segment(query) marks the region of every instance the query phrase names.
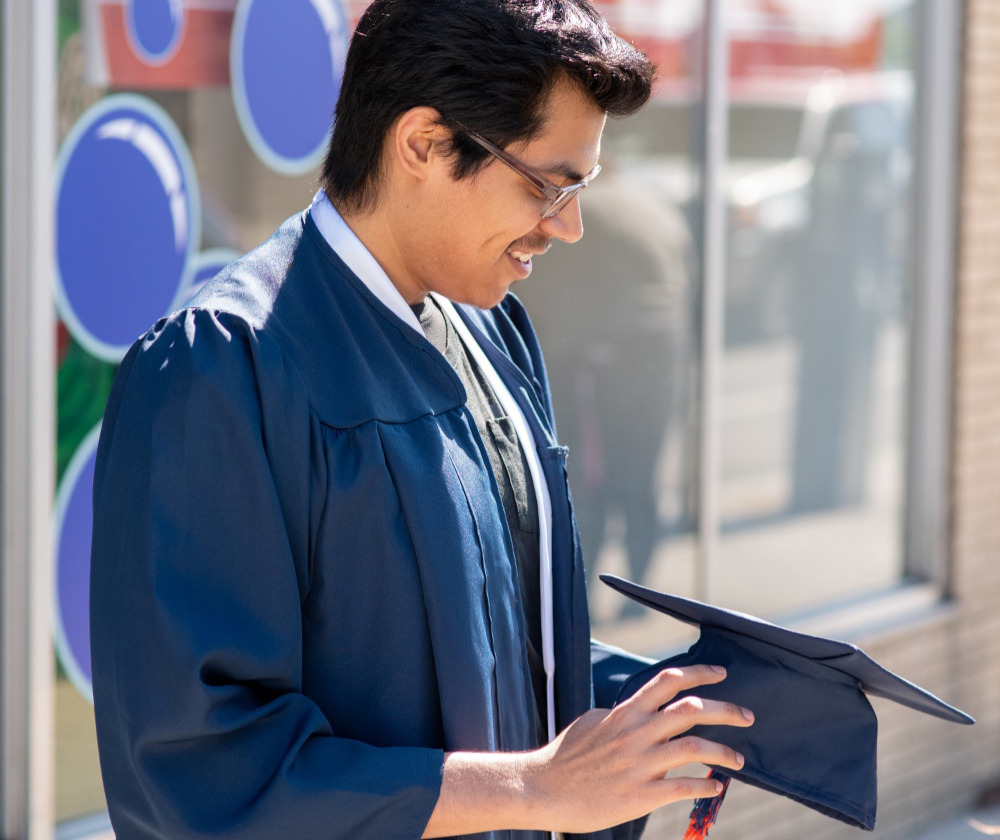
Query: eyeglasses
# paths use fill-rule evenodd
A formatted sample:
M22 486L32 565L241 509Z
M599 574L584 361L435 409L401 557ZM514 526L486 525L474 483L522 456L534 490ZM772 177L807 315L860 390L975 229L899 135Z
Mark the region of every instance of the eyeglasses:
M601 167L598 163L592 171L579 182L561 187L526 166L502 149L476 133L459 124L471 139L522 177L548 200L541 212L541 218L546 219L556 216L600 172Z

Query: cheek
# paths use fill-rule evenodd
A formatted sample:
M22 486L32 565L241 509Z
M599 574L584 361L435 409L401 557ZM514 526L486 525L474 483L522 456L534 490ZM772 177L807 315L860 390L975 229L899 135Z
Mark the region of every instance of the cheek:
M436 263L453 267L457 271L488 271L497 267L505 269L506 250L512 243L530 236L538 224L538 207L531 197L497 174L485 171L477 178L455 184L446 206L442 206L436 218L426 220L428 230L435 230L436 252Z
M506 173L498 169L493 174L493 178L486 178L487 172L482 174L467 195L469 202L463 209L459 224L471 230L476 230L484 251L497 255L502 253L510 244L528 235L536 228L539 218L537 200L526 190L506 177Z

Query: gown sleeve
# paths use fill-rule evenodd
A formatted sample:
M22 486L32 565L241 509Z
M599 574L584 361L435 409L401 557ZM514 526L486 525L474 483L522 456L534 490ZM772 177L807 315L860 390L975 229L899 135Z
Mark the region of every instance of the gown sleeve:
M322 455L312 449L306 392L273 343L233 316L189 309L162 322L131 350L120 367L105 417L95 473L91 593L91 621L94 694L101 763L112 823L119 838L296 838L419 838L439 795L444 752L412 747L376 747L334 735L336 728L303 690L302 600L308 592L313 468Z
M594 691L594 707L610 709L614 706L621 686L634 674L656 661L592 639L591 644L591 662Z

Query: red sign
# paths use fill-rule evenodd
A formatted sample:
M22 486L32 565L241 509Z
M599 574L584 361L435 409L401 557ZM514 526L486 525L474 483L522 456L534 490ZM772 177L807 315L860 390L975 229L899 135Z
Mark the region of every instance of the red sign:
M135 89L184 89L229 85L230 36L237 0L160 0L160 5L169 11L154 8L152 12L144 13L144 7L155 5L138 0L85 0L84 27L87 50L88 81L96 86ZM156 27L164 28L164 20L175 28L173 32L157 33Z

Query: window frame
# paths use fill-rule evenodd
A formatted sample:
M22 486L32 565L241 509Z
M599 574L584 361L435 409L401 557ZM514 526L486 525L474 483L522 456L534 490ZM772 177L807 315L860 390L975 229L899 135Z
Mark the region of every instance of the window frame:
M964 26L964 5L917 0L918 61L915 78L914 121L915 137L911 276L914 289L909 337L908 418L906 449L907 488L904 518L904 574L911 579L937 584L945 597L950 596L952 571L950 537L954 322L962 84L962 34Z
M0 274L0 760L0 835L11 840L50 840L53 834L54 713L53 704L51 521L54 496L54 387L54 324L51 279L54 227L52 212L52 172L56 149L56 0L4 0L0 12L0 41L3 55L0 82L2 173L0 208L2 255Z

